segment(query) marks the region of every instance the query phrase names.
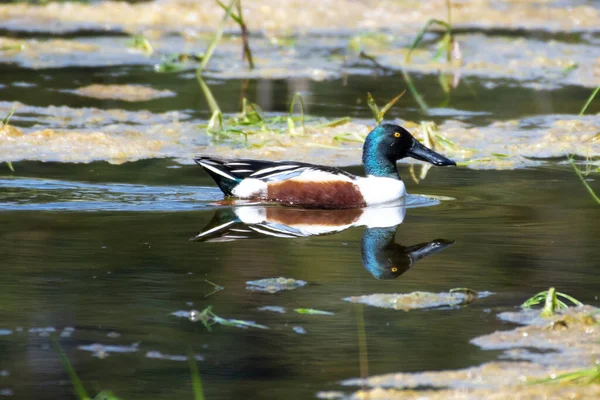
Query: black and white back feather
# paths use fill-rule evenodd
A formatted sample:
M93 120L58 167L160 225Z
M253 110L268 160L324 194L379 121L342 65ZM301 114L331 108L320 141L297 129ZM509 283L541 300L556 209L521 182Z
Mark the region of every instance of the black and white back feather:
M284 161L266 161L246 159L227 159L215 157L206 157L202 156L194 159L197 164L203 166L210 173L221 175L223 178L240 181L247 178L252 178L261 180L267 182L275 182L293 178L298 176L307 171L321 171L354 179L356 176L337 168L298 162Z

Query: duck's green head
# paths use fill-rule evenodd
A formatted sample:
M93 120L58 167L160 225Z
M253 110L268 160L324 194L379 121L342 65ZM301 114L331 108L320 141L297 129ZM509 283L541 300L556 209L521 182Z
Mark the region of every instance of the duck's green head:
M366 174L369 175L398 178L398 173L396 167L396 161L406 157L411 157L421 161L425 161L437 166L457 165L455 162L424 146L417 140L405 129L400 126L392 124L381 124L372 130L366 138L363 148L363 162Z

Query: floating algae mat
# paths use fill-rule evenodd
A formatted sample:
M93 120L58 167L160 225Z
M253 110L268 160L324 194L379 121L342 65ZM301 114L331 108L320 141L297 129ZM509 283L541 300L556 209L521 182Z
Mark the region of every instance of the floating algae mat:
M500 358L513 358L519 362L496 361L460 370L410 373L393 373L361 379L351 379L341 382L345 386L363 386L362 390L349 394L341 392L319 392L319 398L367 399L445 399L449 398L474 399L498 399L507 398L536 399L540 398L557 399L571 398L584 399L594 399L600 397L600 384L575 383L569 384L551 382L553 377L558 381L566 374L592 368L600 361L600 309L588 306L565 309L551 317L541 318L539 310L526 310L518 312L501 313L498 318L528 324L515 329L496 332L473 339L471 343L489 350L507 350ZM435 389L415 391L410 389L430 387Z
M175 96L175 93L168 90L157 90L149 87L138 85L107 85L93 84L88 86L78 88L73 92L79 95L89 97L100 99L109 99L133 102L146 101L158 98Z
M275 293L282 291L289 290L293 290L304 286L308 283L301 280L297 280L290 278L278 277L280 278L270 278L258 280L250 281L246 282L246 289L252 291L256 292Z
M486 297L493 294L489 292L469 293L460 292L434 293L418 291L412 293L402 294L375 294L350 297L343 299L350 302L363 304L383 308L388 308L407 311L417 309L433 308L451 306L456 306L469 303L478 298Z
M86 162L105 160L115 164L142 159L173 157L186 164L191 163L194 156L199 154L247 158L259 158L276 160L289 159L320 164L343 166L360 164L363 141L371 127L371 123L360 119L330 126L327 120L316 118L306 123L306 130L290 132L285 121L258 126L239 126L237 134L223 137L214 132L209 135L201 123L206 121L193 121L187 114L179 112L157 114L146 111L102 110L91 108L78 109L67 107L43 108L19 105L12 124L0 129L0 160L14 162L24 160L72 162ZM571 154L586 157L600 156L600 115L580 117L553 115L498 122L480 127L449 119L439 126L432 123L419 124L409 121L397 121L405 126L421 141L435 140L428 145L470 168L497 169L511 169L541 164L541 159L561 157ZM30 122L32 118L45 129L19 128L21 124ZM10 103L0 103L0 113L9 113Z

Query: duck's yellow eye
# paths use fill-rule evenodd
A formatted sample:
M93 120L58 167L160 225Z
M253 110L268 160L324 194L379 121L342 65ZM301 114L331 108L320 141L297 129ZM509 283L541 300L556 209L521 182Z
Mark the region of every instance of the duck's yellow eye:
M391 268L392 273L393 272L397 272L398 268L396 267L392 267L394 268Z
M399 132L395 132L394 135L397 139L398 138L401 136L401 133Z

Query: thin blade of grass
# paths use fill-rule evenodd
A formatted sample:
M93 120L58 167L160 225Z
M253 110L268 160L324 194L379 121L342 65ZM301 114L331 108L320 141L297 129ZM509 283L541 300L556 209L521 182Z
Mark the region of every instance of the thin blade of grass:
M188 363L190 371L191 378L193 391L194 395L194 400L205 400L201 379L196 362L195 357L190 350L188 353Z
M221 22L218 27L214 37L212 41L209 45L200 64L197 69L197 76L199 76L205 68L208 63L209 62L216 47L223 34L225 27L225 25L231 14L234 7L238 0L232 0L232 1L225 11L226 11L224 16Z
M239 16L231 12L230 16L236 23L241 24L242 22L242 21ZM220 1L218 0L216 0L216 1L221 8L225 11L227 12L228 8L227 6Z
M295 312L300 314L317 315L333 315L335 314L331 312L314 309L306 308L298 308L294 310Z
M410 56L419 43L430 26L434 24L440 25L445 28L446 28L447 32L451 32L451 26L446 22L441 20L435 19L429 19L425 24L416 37L408 51L405 57L405 62L407 65L410 61Z
M197 79L201 89L206 99L212 114L216 112L221 112L220 108L213 95L212 92L201 76L197 74Z
M12 107L10 112L9 113L2 121L2 126L8 125L10 120L14 113L16 109L15 107Z
M12 171L14 174L15 170L11 162L9 161L6 162L6 163L10 171Z
M324 123L316 126L316 128L330 128L340 126L348 123L352 121L350 117L344 117L339 119Z
M85 389L81 381L75 372L72 366L64 352L55 338L51 336L51 341L53 346L55 350L58 354L63 367L66 371L73 386L75 393L80 400L91 400Z
M428 106L412 82L412 81L409 75L405 70L404 68L401 69L403 78L415 100L418 104L422 111L426 111L429 107Z
M569 157L569 159L568 159L577 175L587 190L594 199L598 205L599 203L600 205L600 199L589 185L581 173L581 172L576 165L573 158Z
M584 105L579 114L579 116L582 116L585 112L600 90L600 84L593 92Z
M373 97L369 91L367 94L367 103L372 112L372 113L377 124L381 123L380 111Z
M381 119L383 119L388 110L405 94L406 90L403 90L402 92L387 103L380 111L380 115Z
M293 132L293 112L295 104L296 99L298 99L300 104L301 114L301 120L302 130L304 134L306 132L305 127L304 106L303 100L301 94L302 93L297 92L294 96L290 105L289 112L288 122L288 126L290 126L290 120L291 122L291 129Z

